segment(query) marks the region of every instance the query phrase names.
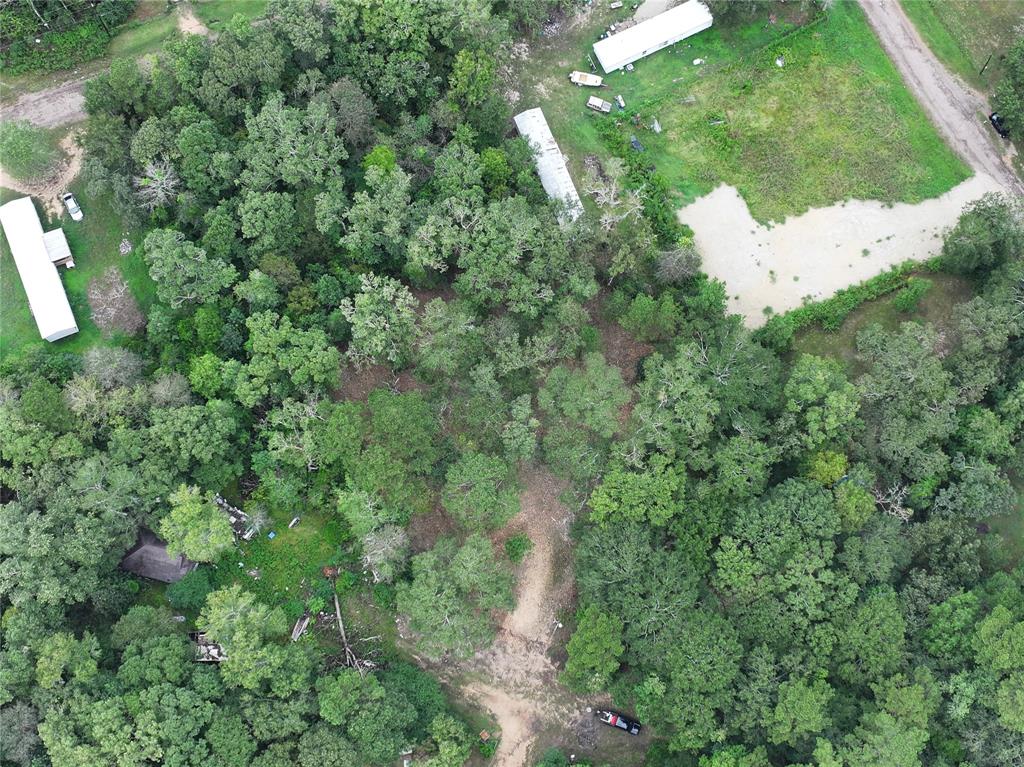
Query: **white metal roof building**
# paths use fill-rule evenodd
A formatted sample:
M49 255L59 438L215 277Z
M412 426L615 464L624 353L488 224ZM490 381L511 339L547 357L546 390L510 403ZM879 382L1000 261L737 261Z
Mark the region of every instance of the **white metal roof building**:
M709 9L700 0L690 0L682 4L595 43L593 49L605 72L609 73L710 27L713 19Z
M572 221L576 220L583 211L582 203L568 170L563 156L555 140L541 109L534 108L516 115L513 119L520 135L527 139L534 149L536 167L544 189L551 198L564 200L566 207L566 216Z
M51 255L71 255L61 231L59 238L52 232L45 236L34 205L28 196L11 201L0 207L0 220L27 296L30 307L42 338L52 342L78 332L78 328L67 298L65 290Z

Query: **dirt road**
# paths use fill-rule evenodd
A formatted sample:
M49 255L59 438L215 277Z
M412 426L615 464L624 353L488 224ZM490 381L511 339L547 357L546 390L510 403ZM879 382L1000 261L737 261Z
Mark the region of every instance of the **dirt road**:
M478 653L463 666L473 680L461 687L463 694L491 712L501 730L501 740L493 762L494 767L526 767L535 740L543 729L573 730L585 715L585 704L562 687L558 681L558 669L547 654L555 630L558 610L568 605L572 596L572 581L559 576L565 565L571 512L558 498L567 485L553 476L547 468L537 467L522 474L521 512L510 524L510 529L525 531L533 543L533 548L519 567L515 610L507 615L492 646Z
M50 128L73 124L82 121L86 118L84 107L84 91L85 83L94 76L95 71L88 74L66 80L48 88L23 94L11 105L0 110L0 119L7 121L26 121L39 127ZM182 2L176 10L178 29L183 33L210 35L210 31L195 15L190 5Z
M69 184L78 174L81 168L83 156L83 150L76 140L77 136L74 130L61 140L60 147L66 155L45 178L29 181L23 181L13 178L0 165L0 186L31 196L38 197L49 215L59 217L63 212L63 204L59 196L67 191Z
M1010 146L998 139L987 123L988 105L985 98L953 75L942 65L923 40L897 0L858 0L886 53L900 72L908 87L922 105L948 143L977 173L989 176L1005 188L1018 194L1024 194L1024 185L1012 170L1006 152Z
M0 119L7 121L26 121L34 125L45 128L52 128L79 122L85 119L84 102L84 85L92 75L69 80L47 89L24 94L11 106L0 111Z

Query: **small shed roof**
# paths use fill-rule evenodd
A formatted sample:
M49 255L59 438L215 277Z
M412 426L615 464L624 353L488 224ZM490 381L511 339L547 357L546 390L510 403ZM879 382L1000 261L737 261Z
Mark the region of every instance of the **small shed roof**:
M57 263L71 258L70 248L64 233L60 227L43 234L43 242L49 258L52 263Z
M565 160L557 144L541 109L535 108L524 111L513 118L519 134L528 140L534 150L535 162L542 185L550 198L563 200L566 205L566 214L569 220L575 220L583 211L582 203L568 170Z
M595 43L593 49L606 74L710 27L713 21L712 13L700 0L690 0L682 4Z
M166 543L149 530L141 528L136 545L125 555L120 564L121 568L135 575L167 583L177 582L198 565L182 555L171 557L168 552Z
M56 267L50 258L39 218L31 199L25 196L11 201L0 207L0 219L41 337L51 342L78 332L78 328ZM65 239L62 246L68 247Z

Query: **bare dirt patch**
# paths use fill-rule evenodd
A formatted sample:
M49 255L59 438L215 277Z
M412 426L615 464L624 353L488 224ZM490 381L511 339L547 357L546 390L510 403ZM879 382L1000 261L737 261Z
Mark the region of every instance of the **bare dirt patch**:
M194 34L209 37L212 31L201 21L196 16L190 4L180 4L178 10L177 25L179 30L184 34Z
M38 127L51 128L82 121L87 117L84 108L84 84L92 74L65 81L46 89L23 94L9 107L3 108L3 119L11 121L26 121Z
M146 319L130 290L127 282L116 265L111 265L101 276L93 278L88 285L87 294L93 321L107 338L117 332L133 335L145 327Z
M653 346L637 339L615 321L606 318L604 306L607 295L603 294L586 306L598 331L601 339L601 351L607 362L617 367L620 371L626 384L631 385L636 379L639 369L640 362L654 350Z
M60 195L67 191L68 187L81 170L84 149L76 142L76 132L71 132L61 140L59 145L66 157L58 162L47 177L28 181L22 181L12 177L0 167L0 186L31 196L40 198L47 214L58 219L63 211L63 204L60 199Z

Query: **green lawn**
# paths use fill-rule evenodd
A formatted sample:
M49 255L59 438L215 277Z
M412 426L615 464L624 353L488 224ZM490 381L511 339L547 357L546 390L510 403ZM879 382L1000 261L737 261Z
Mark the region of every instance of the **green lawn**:
M267 0L193 0L192 7L197 17L212 30L216 31L222 28L226 22L236 15L241 15L250 20L263 16L266 12Z
M724 182L738 187L758 221L767 222L850 198L914 202L941 194L970 175L968 170L942 141L884 53L855 3L843 2L818 21L797 18L768 25L763 19L739 28L716 27L640 61L633 73L610 73L598 95L608 100L621 93L628 110L601 117L585 108L586 97L595 91L574 87L566 78L572 68L588 69L586 56L609 15L593 10L591 22L552 42L539 41L530 51L517 86L523 96L516 108L542 106L563 151L568 154L577 180L585 154L608 155L597 132L597 120L617 121L622 136L638 135L651 160L670 181L680 205ZM664 130L659 136L648 128L656 117ZM633 111L641 115L639 127L629 121ZM776 66L776 57L783 56L784 67Z
M991 91L1002 76L1002 64L1001 57L1016 39L1015 29L1024 23L1024 4L1018 0L901 0L901 5L931 49L947 68L959 75L971 84L985 91ZM988 65L982 73L987 60Z
M31 346L42 346L52 350L82 352L96 343L117 342L118 338L104 339L100 331L92 322L86 292L90 281L102 274L111 264L116 264L128 282L131 290L141 309L146 312L155 299L155 288L140 253L142 234L139 230L127 231L106 198L92 198L85 193L84 184L79 180L70 187L82 206L85 216L82 222L73 222L66 215L56 222L47 221L38 202L36 207L42 216L44 231L60 225L64 228L76 265L74 269L59 268L80 333L51 344L42 340L30 312L25 294L5 238L0 236L0 359L19 354ZM123 237L127 237L136 247L128 256L120 256L119 245ZM23 195L0 188L0 203Z

